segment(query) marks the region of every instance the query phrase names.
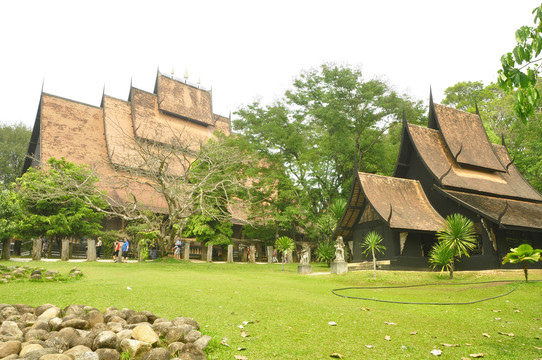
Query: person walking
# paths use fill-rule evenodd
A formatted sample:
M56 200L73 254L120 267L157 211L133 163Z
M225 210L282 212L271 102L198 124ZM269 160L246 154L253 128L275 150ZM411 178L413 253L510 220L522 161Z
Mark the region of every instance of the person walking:
M123 260L126 261L127 259L128 253L130 246L130 244L128 238L125 238L122 246L123 256Z
M113 259L115 263L119 261L119 254L121 247L121 241L117 239L115 243L115 246L113 255Z

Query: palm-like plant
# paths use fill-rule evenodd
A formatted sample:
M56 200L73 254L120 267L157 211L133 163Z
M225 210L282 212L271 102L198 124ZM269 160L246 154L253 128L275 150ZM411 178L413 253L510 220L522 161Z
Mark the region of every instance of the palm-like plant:
M324 241L320 242L315 252L316 257L319 262L326 262L329 267L330 263L334 260L335 256L335 249L334 242L327 242Z
M433 268L441 267L441 273L445 269L449 272L451 265L451 261L453 253L451 248L450 248L441 242L436 242L432 248L429 253L429 261Z
M284 270L285 257L286 257L288 251L293 251L295 248L295 242L290 238L286 236L278 237L275 243L275 247L278 251L282 253L282 270Z
M512 248L508 254L504 258L502 264L511 263L523 263L523 268L526 282L528 282L528 274L527 263L530 262L534 263L540 260L542 255L542 249L534 249L528 244L522 244L516 248Z
M362 252L364 255L371 251L373 261L374 277L376 279L376 258L375 254L378 252L384 254L386 247L380 244L383 240L379 233L375 232L376 231L371 231L365 236L364 240L361 244Z
M468 250L472 250L476 247L477 243L476 235L472 221L457 213L447 217L442 230L436 233L437 238L441 243L452 251L452 257L450 261L449 272L450 270L450 278L453 279L454 265L455 259L464 255L469 258Z

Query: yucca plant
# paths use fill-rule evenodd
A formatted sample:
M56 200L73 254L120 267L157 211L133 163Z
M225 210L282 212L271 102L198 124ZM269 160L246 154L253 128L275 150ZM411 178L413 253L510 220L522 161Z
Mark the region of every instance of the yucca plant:
M436 237L442 244L450 249L452 253L449 270L450 274L450 279L453 279L454 265L456 258L459 258L463 255L469 258L469 250L472 250L476 247L477 243L476 235L472 221L457 213L447 217L442 230L436 233Z
M378 252L384 254L386 247L380 244L383 240L379 233L375 232L376 231L371 231L365 236L364 241L361 243L362 253L366 255L369 251L372 255L374 274L373 276L376 280L376 258L375 254Z
M528 282L528 274L527 263L529 262L534 263L540 260L542 253L542 249L534 249L528 244L522 244L516 248L512 248L508 254L504 258L502 264L511 263L523 263L524 274L526 282Z
M275 247L278 251L282 253L282 270L284 270L284 265L286 256L288 252L289 251L293 251L295 248L295 242L290 238L286 236L278 237L275 243Z
M336 242L328 241L330 242L321 241L315 251L316 258L318 262L324 262L329 266L334 259L335 257L335 248L334 243Z
M429 262L433 269L439 267L441 268L441 272L445 270L449 271L451 266L452 255L453 255L452 249L441 242L436 242L433 246L429 253Z

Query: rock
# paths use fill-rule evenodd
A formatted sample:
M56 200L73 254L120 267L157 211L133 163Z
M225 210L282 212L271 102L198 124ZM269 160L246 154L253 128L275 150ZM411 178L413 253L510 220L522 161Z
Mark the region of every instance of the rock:
M89 327L89 322L85 320L78 318L74 318L76 319L65 320L60 324L59 329L69 327L77 329L88 329Z
M65 354L47 354L40 357L39 360L73 360L72 357L69 356Z
M179 359L184 360L206 360L206 357L203 351L199 349L196 345L192 343L189 343L184 345L178 357Z
M115 333L111 331L102 331L95 337L92 348L94 350L101 348L108 348L115 349L116 347L117 341L117 337Z
M28 341L36 339L41 340L46 340L49 336L49 332L45 330L41 329L30 329L30 330L26 332L24 336L24 340L28 342Z
M146 353L142 360L169 360L171 357L169 351L163 348L155 348Z
M74 315L77 317L81 317L86 315L86 313L84 309L84 305L80 305L78 304L76 305L71 305L65 308L64 311L64 317L68 316L69 315Z
M31 326L35 324L37 320L37 316L36 316L32 313L26 312L21 316L19 321L26 327Z
M124 309L120 312L123 314L123 318L126 319L128 319L133 316L136 315L137 312L135 310L129 309Z
M158 317L153 313L149 311L142 311L137 314L140 314L146 316L148 320L147 321L152 324L153 324Z
M56 308L60 311L61 310L54 305L52 304L44 304L40 306L38 306L35 310L35 315L39 317L47 310L51 308ZM59 316L58 315L58 314L54 316L53 317Z
M19 352L19 356L22 358L26 357L29 353L39 350L43 349L44 347L38 344L27 344L26 346L22 347L21 351Z
M126 329L121 331L116 334L118 339L118 341L119 345L121 341L125 339L129 339L132 338L132 330ZM137 340L139 340L138 338Z
M30 314L34 315L35 310L34 307L28 305L22 304L13 304L12 306L16 308L20 314Z
M41 273L37 274L32 274L30 277L31 280L38 280L42 279Z
M106 322L106 323L115 322L123 324L123 326L127 324L127 322L123 317L116 315L109 317Z
M169 345L167 349L170 353L172 356L176 356L180 354L180 352L184 346L186 344L182 342L174 342L170 344Z
M120 310L116 309L112 309L110 310L106 310L103 315L104 319L104 322L109 322L111 317L116 316L121 317L119 318L125 319L125 316Z
M177 317L172 320L172 323L175 325L180 325L187 324L192 326L195 330L199 330L200 328L199 324L194 319L187 317Z
M41 273L41 270L38 269L33 271L32 270L31 275L37 275L35 274L41 275L42 271Z
M12 354L14 355L10 355L6 357L2 358L2 360L6 360L19 359L19 358L18 354Z
M62 352L68 350L70 346L69 342L58 332L51 332L48 338L45 342L47 347L49 348L53 348L57 349Z
M155 321L152 326L153 330L157 332L159 336L165 336L170 328L174 326L172 323L172 322L167 321L161 322Z
M140 359L152 348L151 344L139 341L138 340L124 339L120 344L121 350L129 353L132 359Z
M72 355L74 359L75 360L99 360L99 357L97 353L92 351L86 351L88 352L83 352L77 353Z
M49 322L48 320L38 319L32 326L31 328L35 330L42 330L49 331L50 329Z
M128 324L134 324L141 323L149 321L148 320L146 316L141 314L135 314L128 318L127 321Z
M63 321L64 320L58 317L56 317L49 320L49 325L51 329L57 329L62 323Z
M19 341L8 341L6 342L0 343L0 359L1 359L13 354L18 354L21 350L21 342Z
M166 341L169 343L175 342L182 341L184 340L184 336L185 334L194 329L190 326L185 324L186 325L174 326L169 328L168 331L166 335Z
M74 338L70 344L72 347L81 345L90 348L92 348L93 344L93 339L89 337L83 337L79 336L75 338Z
M124 326L123 325L122 323L116 322L110 322L108 323L107 324L107 328L111 331L112 331L116 333L122 331Z
M23 333L18 326L16 322L5 320L0 327L0 335L4 337L5 337L6 340L15 340L22 341L23 339Z
M43 310L40 315L37 315L38 312L41 307L36 308L36 315L38 316L38 319L49 319L57 318L60 314L61 310L57 307L51 305L51 307L44 309Z
M88 312L87 317L88 322L90 327L91 328L98 324L103 323L104 323L104 318L100 311L94 310L92 310Z
M153 345L159 342L160 339L153 329L148 325L142 325L135 327L132 331L132 337L136 340L142 341L150 344Z
M97 349L96 352L99 357L99 360L120 360L120 354L117 350L113 349Z
M208 335L205 335L201 337L196 341L195 340L194 345L202 351L207 348L209 344L212 339L212 337Z
M64 352L64 354L68 355L73 354L79 353L90 352L92 351L92 349L86 346L81 345L77 345Z
M4 307L1 311L0 309L0 315L5 319L9 318L10 316L17 315L21 315L17 309L15 307L11 306L6 306L8 307Z
M201 332L200 332L196 330L193 330L189 332L184 336L184 341L187 343L192 343L196 341L201 338L202 335Z
M72 343L74 339L79 337L79 336L78 332L73 328L71 327L67 327L60 330L59 331L59 336L61 336L66 342L69 346L69 347L73 347L74 346Z
M24 359L27 360L38 360L45 355L50 354L58 354L58 350L57 349L49 348L45 348L31 352L26 355Z

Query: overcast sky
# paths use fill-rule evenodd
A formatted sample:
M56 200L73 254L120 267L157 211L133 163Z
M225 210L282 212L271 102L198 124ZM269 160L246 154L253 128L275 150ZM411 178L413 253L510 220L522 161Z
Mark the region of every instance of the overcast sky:
M501 55L513 49L515 30L523 25L531 25L533 18L531 12L541 1L462 0L446 1L435 0L279 1L72 1L28 1L2 0L0 4L0 123L21 122L32 127L37 111L43 82L45 92L98 106L105 86L105 94L127 100L131 80L135 87L153 92L157 68L167 75L174 69L175 75L182 78L188 69L189 81L213 89L213 111L224 116L259 97L268 103L281 96L300 72L330 61L359 66L368 79L375 77L387 80L395 89L427 102L431 85L435 101L441 101L446 88L458 82L482 80L487 84L495 81Z

